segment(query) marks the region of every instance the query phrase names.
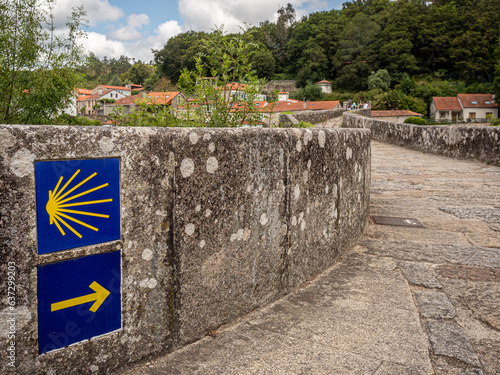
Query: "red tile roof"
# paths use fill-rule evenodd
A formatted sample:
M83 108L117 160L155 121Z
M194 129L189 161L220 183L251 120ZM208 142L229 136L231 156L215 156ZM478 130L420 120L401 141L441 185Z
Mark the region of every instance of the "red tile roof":
M85 100L96 100L106 95L112 91L114 90L106 90L108 91L103 91L101 95L98 94L100 93L97 93L87 97L86 98Z
M113 103L109 103L108 105L127 105L136 104L134 103L142 98L142 94L135 94L137 95L128 96L118 99Z
M122 90L131 91L129 88L120 86L114 86L104 85L100 85L97 87L101 87L105 88L110 89Z
M339 101L312 101L306 102L306 108L304 108L304 101L290 99L283 101L278 101L275 105L271 104L266 101L261 101L255 102L256 105L259 104L258 109L264 112L281 112L290 111L313 110L321 110L334 109L338 104L339 106Z
M460 111L463 109L462 108L459 101L457 97L433 97L433 100L435 104L437 110L449 110Z
M307 109L310 110L317 110L332 109L336 107L340 102L338 101L319 101L315 102L313 101L309 101L311 102L307 102Z
M85 101L92 95L85 95L81 96L77 98L77 102Z
M458 98L462 104L463 108L497 108L499 103L494 103L492 96L492 94L457 94Z
M218 89L225 90L245 90L247 86L246 84L242 84L237 82L233 82L222 86L219 86Z
M148 104L157 104L170 105L175 97L181 93L179 92L151 92L149 93L148 93L145 99Z
M372 110L371 113L372 117L385 117L404 116L421 116L423 115L409 110Z
M90 95L92 94L92 90L87 89L77 88L76 91L79 95Z
M326 80L322 80L318 82L317 83L317 84L321 84L325 83L332 84L332 82Z
M128 105L135 104L144 100L147 104L153 104L170 105L172 101L176 96L180 94L180 92L151 92L146 95L142 93L135 95L116 100L112 105Z

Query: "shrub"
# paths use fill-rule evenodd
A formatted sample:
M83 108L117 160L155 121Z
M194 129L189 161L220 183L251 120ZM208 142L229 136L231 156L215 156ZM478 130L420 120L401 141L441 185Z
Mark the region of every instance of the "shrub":
M494 119L491 124L491 126L500 126L500 118L496 118L498 119Z
M315 126L312 123L304 121L298 121L300 122L293 127L300 128L310 128Z
M406 123L418 125L427 125L427 121L422 118L415 116L410 116L412 117L409 117L403 122Z
M101 125L100 121L98 120L92 120L86 117L80 116L74 116L67 114L62 114L56 118L53 122L56 124L61 125L67 125L90 126L97 126Z

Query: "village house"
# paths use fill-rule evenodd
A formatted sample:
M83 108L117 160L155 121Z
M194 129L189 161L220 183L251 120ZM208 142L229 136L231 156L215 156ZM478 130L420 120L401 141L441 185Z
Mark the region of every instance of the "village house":
M433 97L430 108L430 118L437 121L460 121L464 120L473 121L484 121L487 119L498 117L498 103L495 103L493 94L458 94L457 97Z
M325 80L323 80L316 83L316 84L321 87L322 93L327 94L331 94L332 92L332 82Z
M92 90L89 89L77 88L76 91L78 97L87 96L93 95L92 94Z
M178 92L148 92L150 93L143 92L136 95L125 97L117 100L113 103L106 103L103 109L104 116L111 114L117 107L121 107L124 114L131 114L136 108L136 107L144 103L148 105L155 105L168 106L176 109L179 105L179 101L183 98L182 93Z
M82 97L91 95L91 90L84 89L80 88L76 88L73 93L67 101L64 109L62 109L60 113L68 114L72 116L76 116L78 112L78 99Z
M99 92L110 91L108 90L113 90L123 95L124 96L130 96L131 94L131 89L127 87L120 86L100 85L98 86L92 90L92 95L98 94ZM118 99L120 98L116 98L114 99Z
M422 117L422 114L417 113L409 110L371 110L371 116L378 120L382 120L386 121L403 123L407 118L412 117Z
M285 101L289 99L289 92L283 91L278 93L278 101Z
M289 99L287 95L283 95L282 99L287 98L286 100L279 100L275 103L264 101L259 101L255 103L255 105L261 113L261 117L264 124L268 126L277 126L279 122L279 116L284 112L289 112L293 114L308 111L334 110L341 109L340 101L304 101Z
M142 85L134 84L127 84L126 87L127 88L131 90L132 91L141 91L143 90L143 86Z
M107 103L111 103L117 100L127 97L127 95L123 94L121 91L112 89L104 91L101 87L96 90L92 90L93 94L89 96L82 96L77 99L77 110L81 113L87 115L107 115L104 108ZM94 91L98 91L95 94Z
M217 87L218 89L223 91L224 95L224 100L229 101L230 98L233 98L233 100L245 100L247 95L246 91L249 85L236 82L232 82L225 85ZM266 96L263 94L255 94L255 100L266 100Z

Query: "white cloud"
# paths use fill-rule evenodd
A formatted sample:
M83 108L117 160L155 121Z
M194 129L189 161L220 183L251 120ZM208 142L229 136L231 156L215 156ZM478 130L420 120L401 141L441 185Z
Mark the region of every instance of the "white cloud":
M280 0L234 0L230 1L224 0L179 0L179 12L186 22L185 27L187 29L209 31L216 26L224 25L224 29L229 32L238 32L245 23L258 26L260 22L267 20L275 21L278 8L285 6L288 2L292 4L296 12L298 20L301 16L316 10L324 8L327 3L323 0L290 0L286 1Z
M134 54L129 55L146 62L148 62L153 59L153 54L151 50L153 49L157 50L162 48L167 41L172 37L184 31L183 28L179 25L177 21L168 21L159 25L155 30L155 34L134 43L126 47Z
M158 25L152 35L145 36L140 31L142 27L149 24L150 18L145 14L133 14L128 17L126 27L122 24L106 35L93 32L88 32L88 39L82 42L85 48L93 52L100 57L117 58L124 55L148 62L153 59L152 49L161 49L170 38L178 34L189 30L204 31L209 31L217 26L224 25L225 32L238 32L244 24L257 25L266 20L275 21L277 17L277 10L290 2L296 11L297 19L314 11L327 8L328 1L324 0L210 0L178 0L179 12L185 23L181 25L177 20L169 20ZM87 12L87 17L91 22L91 26L104 23L112 28L113 22L119 20L123 15L123 10L109 4L108 0L82 0ZM56 7L60 13L69 14L71 6L70 0L59 0Z
M132 41L124 39L112 39L114 33L107 35L89 31L87 40L82 38L81 43L87 51L91 51L97 56L101 58L105 56L109 58L118 58L122 55L139 59L145 62L151 61L153 57L152 49L161 49L166 42L172 37L182 32L183 28L179 25L177 21L168 21L159 25L155 30L155 34L139 40Z
M83 17L88 20L89 26L93 27L104 22L113 22L118 20L124 16L123 10L118 7L112 5L106 0L80 0L76 5L74 0L56 0L53 11L56 24L57 27L63 27L68 16L71 15L72 8L76 6L83 6L87 16Z
M87 39L82 39L81 43L85 49L93 52L96 56L101 57L107 56L109 58L119 58L122 54L131 57L134 55L129 54L126 47L122 41L117 41L109 40L105 35L93 32L87 33L88 37Z
M128 17L128 21L127 25L121 27L117 30L107 35L109 39L124 41L138 40L142 38L142 33L138 29L145 25L149 24L149 17L145 14L132 14Z
M159 41L163 44L167 42L167 40L176 35L182 32L183 32L183 28L181 27L177 21L168 21L159 25L155 31L157 33Z

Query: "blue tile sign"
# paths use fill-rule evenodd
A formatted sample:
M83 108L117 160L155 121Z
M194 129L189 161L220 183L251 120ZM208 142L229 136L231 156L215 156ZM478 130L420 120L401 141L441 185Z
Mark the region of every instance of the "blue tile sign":
M112 252L94 255L43 265L37 266L38 286L38 327L39 353L42 354L57 349L100 335L121 329L121 251Z
M36 201L37 219L38 253L43 254L120 239L119 162L118 158L106 159L50 161L35 162Z

